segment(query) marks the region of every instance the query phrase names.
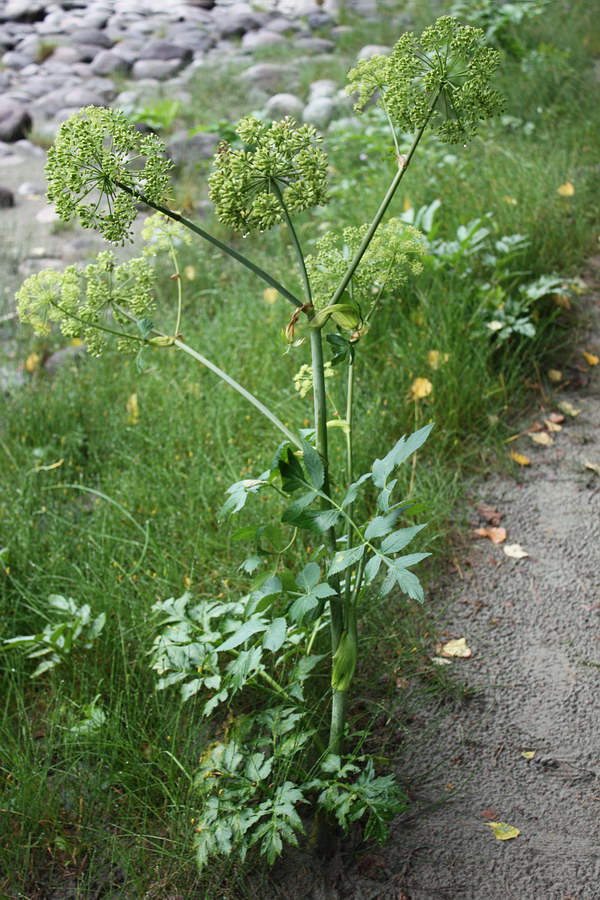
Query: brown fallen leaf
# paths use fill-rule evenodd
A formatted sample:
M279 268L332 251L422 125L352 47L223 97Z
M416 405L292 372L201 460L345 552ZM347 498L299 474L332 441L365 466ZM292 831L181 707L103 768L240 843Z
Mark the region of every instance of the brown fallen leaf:
M483 810L481 814L482 818L490 820L496 820L499 816L497 809L493 808L488 808Z
M567 400L560 401L558 404L559 409L566 415L573 417L577 417L581 412L581 410L577 409Z
M561 414L562 413L551 412L548 417L549 421L556 424L560 424L565 422L565 415Z
M474 529L474 534L479 537L487 538L495 544L499 544L506 540L507 534L506 529L502 527L491 527L487 528L480 528Z
M517 837L520 833L519 829L502 822L486 822L485 824L490 827L497 840L508 840Z
M530 466L531 462L530 458L522 454L512 450L509 454L510 458L516 463L521 466Z
M538 433L529 435L532 442L542 446L551 446L554 444L554 440L551 435L546 432L542 432Z
M468 647L465 637L451 640L442 645L442 643L436 647L436 651L443 659L454 658L470 658L472 655L472 650Z
M584 351L583 350L583 355L588 365L593 366L599 365L600 359L597 355Z
M524 550L520 544L512 544L503 546L503 551L508 557L516 559L520 559L524 558L529 557L528 552Z
M498 526L501 520L504 516L504 514L500 512L493 506L486 504L481 504L476 507L479 514L489 525Z
M600 465L594 463L588 460L584 460L584 467L594 472L600 476Z
M532 433L536 433L540 432L544 430L544 426L543 424L539 422L535 422L527 429L527 433L531 434Z

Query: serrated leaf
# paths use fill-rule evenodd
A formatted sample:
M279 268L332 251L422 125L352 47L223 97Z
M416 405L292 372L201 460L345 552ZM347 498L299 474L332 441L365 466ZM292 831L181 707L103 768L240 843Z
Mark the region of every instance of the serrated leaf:
M395 553L401 550L411 541L414 536L426 526L426 523L414 526L400 529L394 532L384 539L381 545L381 553L386 554Z
M358 494L359 487L366 481L372 478L372 473L370 472L364 474L355 482L350 485L346 494L341 503L343 509L354 502Z
M187 701L191 697L195 695L202 686L203 683L201 679L193 679L192 681L184 683L181 688L181 698L182 702Z
M379 515L370 521L367 526L365 532L365 538L368 540L383 537L392 531L395 523L400 514L398 510L384 516Z
M321 574L319 565L314 562L309 562L303 569L296 578L296 583L300 589L308 593L319 583Z
M313 446L304 440L302 440L302 444L304 456L304 463L310 482L317 491L322 487L324 480L324 466L318 453Z
M381 566L383 559L379 554L369 559L365 566L364 573L364 578L365 584L370 584L377 575Z
M263 636L263 647L268 650L275 652L280 649L286 639L287 633L286 621L284 617L279 617L272 622Z
M257 633L264 632L268 626L260 620L255 619L244 622L236 632L220 645L214 649L218 652L225 652L235 648L241 645L248 639Z
M365 548L365 543L358 546L336 553L330 565L327 573L327 577L340 572L356 564L363 556Z
M418 430L408 437L404 436L400 438L392 449L383 459L376 459L372 465L373 480L376 486L382 488L384 487L388 476L413 453L421 447L425 442L434 426L433 423Z

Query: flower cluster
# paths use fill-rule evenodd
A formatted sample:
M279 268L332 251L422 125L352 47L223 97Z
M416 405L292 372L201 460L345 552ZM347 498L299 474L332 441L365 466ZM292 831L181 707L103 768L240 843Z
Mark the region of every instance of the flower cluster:
M423 127L430 117L440 140L453 143L466 140L476 134L479 122L499 112L504 104L499 92L490 88L490 80L500 62L499 52L482 45L484 35L481 29L461 24L454 18L445 15L424 31L419 39L410 33L403 34L389 57L378 55L362 61L349 74L348 93L357 97L356 108L360 111L375 96L402 130L413 131Z
M312 367L307 364L303 364L293 378L294 387L299 393L302 399L313 389L313 374ZM335 374L331 362L324 362L323 371L324 378L333 377Z
M374 297L384 286L387 293L396 293L411 274L419 274L422 270L422 261L425 251L423 240L419 231L411 226L406 225L396 218L392 218L378 229L351 280L348 291L352 299L361 305L374 301ZM316 244L316 253L307 258L306 264L311 283L314 307L318 310L327 306L337 286L347 269L350 261L359 247L370 226L366 225L358 227L347 227L341 235L328 231Z
M267 124L252 116L247 116L238 123L236 131L244 145L244 149L235 149L227 142L220 143L214 161L214 170L209 179L209 195L220 221L232 228L247 233L258 230L267 230L284 220L283 205L290 212L299 212L327 202L327 157L319 146L321 139L314 128L308 125L298 127L290 117Z
M174 247L184 244L190 245L193 241L190 231L180 223L161 213L157 212L147 217L141 233L146 245L144 249L144 255L151 256L156 255L159 251L172 252Z
M76 217L84 228L96 228L110 243L121 244L131 236L131 225L137 215L136 200L140 194L155 204L162 202L168 192L171 163L164 155L164 143L155 135L142 135L127 120L122 112L113 109L86 107L73 115L60 126L54 146L49 150L46 170L48 178L48 199L55 203L57 213L66 222Z
M17 295L17 310L21 321L31 324L37 333L48 334L53 322L58 322L64 336L83 339L91 355L98 356L106 349L109 336L119 334L119 349L130 351L142 340L139 332L129 334L122 329L147 316L154 307L153 290L156 278L151 262L143 258L136 258L119 265L111 252L99 253L95 262L81 269L71 264L62 272L47 270L31 276L22 285Z

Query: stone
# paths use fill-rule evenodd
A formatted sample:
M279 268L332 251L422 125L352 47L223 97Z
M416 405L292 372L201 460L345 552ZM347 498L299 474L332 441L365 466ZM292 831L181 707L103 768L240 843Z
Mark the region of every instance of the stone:
M4 98L0 98L0 141L5 141L9 143L13 143L18 140L25 137L32 124L31 116L23 106L16 102Z
M167 154L174 164L179 165L212 158L220 139L218 134L207 132L200 132L189 137L187 132L180 132L172 137L167 143L166 149Z
M267 102L265 106L265 110L269 117L276 119L280 119L286 116L290 116L300 122L304 111L304 104L300 98L293 94L287 93L281 93L272 96Z
M311 54L327 54L332 53L335 49L335 42L323 38L308 36L299 36L295 38L295 46L300 51Z
M392 48L387 45L370 44L362 47L357 54L357 60L369 59L376 55L382 55L386 56L391 54Z
M25 278L38 273L46 269L51 269L57 271L63 271L66 265L64 261L60 259L52 257L31 257L23 260L18 267L18 273L21 277Z
M311 30L313 30L332 27L335 23L334 19L326 12L322 11L312 12L308 17L308 25Z
M337 83L330 79L319 79L311 84L309 90L309 99L313 100L324 97L330 98L335 96L339 89Z
M151 60L170 61L175 60L189 62L191 59L192 54L190 49L165 40L151 40L144 45L139 55L139 61Z
M290 65L270 63L260 63L254 65L243 71L238 76L240 80L247 83L260 88L270 93L290 87L296 84L298 80L298 71L296 67Z
M52 63L57 62L61 62L71 66L82 59L79 51L73 47L67 46L60 46L55 48L50 57L46 61L46 65L50 62Z
M303 120L305 123L309 123L320 129L325 129L330 123L335 116L336 108L336 104L334 100L328 97L320 97L309 102L304 109Z
M133 66L132 73L133 78L137 80L148 79L155 79L161 81L170 78L179 72L185 66L185 62L181 59L160 60L158 59L146 59L135 62Z
M220 9L217 7L213 13L213 18L222 38L242 37L245 33L259 28L262 24L266 24L260 15L251 11L249 7L239 9Z
M97 92L95 92L86 87L72 87L64 91L62 97L62 107L73 107L80 108L88 106L95 106L99 107L106 106L105 99Z
M0 209L11 208L15 206L15 200L14 195L10 189L4 186L0 186Z
M35 217L36 222L41 224L50 225L54 224L60 220L60 217L52 206L46 206L38 211Z
M86 347L83 343L75 346L70 346L59 349L46 358L43 363L43 368L49 375L54 375L61 369L70 364L78 361L86 354Z
M103 76L125 75L131 70L131 62L124 58L119 53L112 50L101 50L94 58L91 64L91 69L95 74Z
M84 28L75 32L72 39L75 43L87 46L94 46L101 49L108 49L111 45L111 41L104 30L89 28Z
M284 16L276 16L266 23L264 27L268 30L281 34L294 33L301 30L301 25L297 22Z
M186 48L195 53L200 52L205 52L213 47L215 41L213 35L198 28L192 28L188 25L177 24L170 29L168 33L168 39L179 46Z
M7 51L2 58L3 65L11 69L19 70L24 68L29 65L31 61L29 57L16 51Z
M243 37L241 41L241 47L243 51L250 52L277 45L285 44L285 39L280 34L266 29L259 29L259 30L247 32Z
M8 0L4 11L1 16L0 20L5 21L9 20L30 23L41 21L45 18L49 4L48 0Z
M45 188L38 184L31 182L23 182L18 186L17 192L20 196L29 197L39 197L45 195Z

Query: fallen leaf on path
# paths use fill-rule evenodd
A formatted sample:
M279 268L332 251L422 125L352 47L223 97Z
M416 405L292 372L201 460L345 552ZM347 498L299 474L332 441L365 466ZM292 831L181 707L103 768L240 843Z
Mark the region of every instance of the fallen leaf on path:
M552 383L558 383L563 379L563 375L561 370L553 369L549 369L547 374L549 379Z
M520 453L513 451L509 453L510 458L516 463L521 466L529 466L531 462L530 458Z
M426 378L419 377L414 380L409 391L410 400L416 401L424 398L430 395L433 389L432 383Z
M562 430L562 426L559 424L550 420L551 419L545 419L544 422L545 427L547 428L549 432L559 432Z
M498 818L499 814L497 809L493 808L488 808L483 810L481 814L482 818L490 820L494 820Z
M535 756L536 751L522 751L521 756L525 759L533 759Z
M527 553L520 544L512 544L503 546L503 551L508 557L516 559L520 559L524 558L529 557L528 551Z
M551 412L548 417L549 421L556 424L565 423L565 415L561 414L562 413Z
M558 403L559 409L564 413L569 416L574 417L578 416L581 412L581 410L577 409L567 400L564 400Z
M489 525L498 526L501 520L504 516L504 514L500 512L493 506L486 504L481 504L476 507L479 514Z
M506 540L507 534L506 529L502 527L492 527L488 528L480 528L474 529L474 534L479 537L487 538L495 544L499 544Z
M594 472L600 476L600 465L594 463L588 460L584 460L584 467Z
M599 364L600 360L598 356L588 352L583 351L583 355L589 365L593 367Z
M431 660L432 663L439 666L451 664L451 660L446 658L438 657L433 657Z
M444 644L436 646L436 651L440 654L442 658L470 658L472 655L472 651L468 646L465 637L451 640Z
M545 432L539 432L541 433L530 434L529 436L532 442L542 446L550 446L554 444L554 440L551 435Z
M558 186L557 193L561 196L566 197L570 197L574 195L575 190L573 184L568 181Z
M517 837L520 833L519 829L502 822L486 822L485 824L490 827L495 837L499 840L508 840Z

